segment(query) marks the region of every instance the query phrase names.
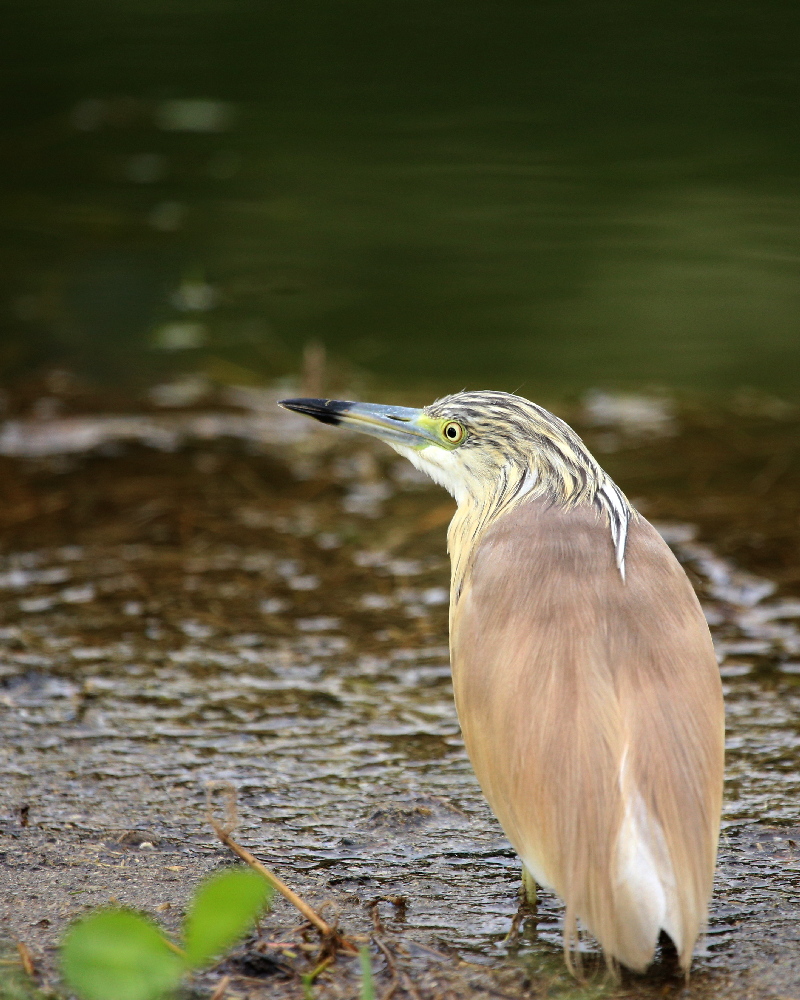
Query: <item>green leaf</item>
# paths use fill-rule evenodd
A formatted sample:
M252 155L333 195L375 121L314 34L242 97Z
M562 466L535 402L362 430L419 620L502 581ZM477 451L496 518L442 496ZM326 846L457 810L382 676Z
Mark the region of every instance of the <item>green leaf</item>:
M226 871L213 877L201 887L186 918L185 929L185 947L189 964L193 967L202 966L224 951L246 933L262 910L268 903L272 893L270 885L263 877L248 869L241 868Z
M362 1000L375 1000L375 992L370 951L368 947L364 946L360 950L359 954L362 976L360 996Z
M157 1000L176 986L185 968L184 960L170 949L156 926L131 911L121 910L104 910L96 913L74 924L67 934L62 947L62 971L67 983L85 1000Z

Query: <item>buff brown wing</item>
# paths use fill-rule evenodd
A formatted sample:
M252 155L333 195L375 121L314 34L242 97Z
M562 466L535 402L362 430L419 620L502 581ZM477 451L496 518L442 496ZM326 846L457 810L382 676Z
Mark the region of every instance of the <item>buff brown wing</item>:
M694 943L706 920L716 854L722 791L724 715L719 674L706 622L687 577L657 532L642 517L631 522L627 544L625 582L617 569L607 527L591 508L564 509L537 499L498 519L476 546L459 600L452 609L452 660L456 703L467 748L482 789L516 851L539 882L557 892L566 903L565 947L569 953L576 919L594 934L609 959L640 971L650 963L661 928L671 935L687 970Z

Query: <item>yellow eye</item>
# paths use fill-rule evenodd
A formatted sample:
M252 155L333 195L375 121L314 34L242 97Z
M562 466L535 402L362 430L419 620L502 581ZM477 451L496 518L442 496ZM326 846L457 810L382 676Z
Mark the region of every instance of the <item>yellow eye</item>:
M464 438L466 434L464 427L457 423L451 421L444 425L442 431L443 435L448 442L455 445L460 443Z

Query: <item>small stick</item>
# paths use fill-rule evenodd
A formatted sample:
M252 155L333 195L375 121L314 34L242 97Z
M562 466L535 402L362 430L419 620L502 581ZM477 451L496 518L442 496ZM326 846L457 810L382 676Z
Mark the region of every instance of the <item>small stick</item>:
M379 938L377 933L372 935L372 939L383 954L387 962L387 966L391 972L392 979L381 1000L391 1000L391 998L399 986L399 977L395 959L387 945ZM377 899L372 904L373 920L377 912ZM380 922L378 917L377 923Z
M407 993L415 1000L421 1000L420 995L407 973L403 972L402 973L403 986Z
M320 933L325 939L337 941L338 945L356 954L359 950L344 938L309 906L304 900L295 893L276 875L269 870L248 851L231 838L230 832L235 824L235 789L229 782L208 782L206 788L208 809L207 818L219 839L252 868L257 871L301 913ZM226 822L224 826L216 821L212 813L212 793L215 788L220 788L226 792Z
M33 960L33 956L29 948L21 941L16 941L16 947L25 973L32 978L35 974L35 965Z
M282 880L263 865L248 851L235 842L231 837L215 824L212 824L221 841L250 866L260 873L263 877L293 905L326 937L334 933L333 928L325 921L303 900L292 891Z
M396 964L393 956L388 948L376 934L372 934L373 941L382 952L393 975L396 976L397 972Z
M168 948L176 954L185 959L186 957L186 952L168 938L162 935L162 939L164 943Z
M218 984L210 998L210 1000L222 1000L223 997L231 981L231 977L229 975L225 975Z

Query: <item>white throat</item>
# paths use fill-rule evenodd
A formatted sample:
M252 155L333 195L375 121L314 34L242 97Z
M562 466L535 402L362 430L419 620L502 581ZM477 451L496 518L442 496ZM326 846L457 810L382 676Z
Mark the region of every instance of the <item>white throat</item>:
M418 450L401 445L392 445L396 451L411 462L416 468L430 477L434 482L443 487L454 497L459 507L469 501L470 493L467 485L463 463L456 457L456 453L433 446Z

